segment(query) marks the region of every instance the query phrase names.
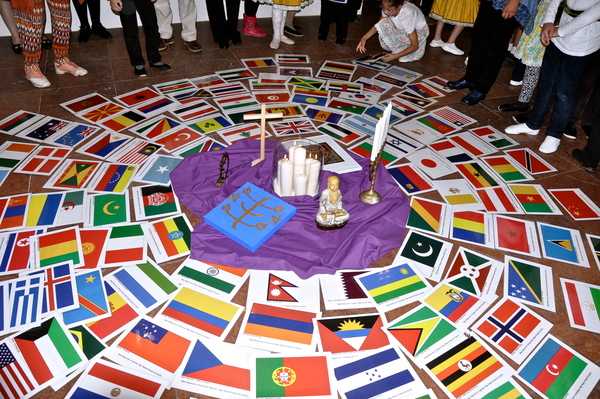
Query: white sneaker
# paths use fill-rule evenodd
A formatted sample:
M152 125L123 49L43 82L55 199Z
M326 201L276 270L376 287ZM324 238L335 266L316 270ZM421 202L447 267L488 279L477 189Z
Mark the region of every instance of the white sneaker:
M445 43L443 40L432 40L429 45L431 47L443 47Z
M535 130L528 127L526 123L523 123L515 125L508 126L508 127L504 129L505 133L512 135L514 135L524 133L530 135L536 135L539 133L539 129Z
M38 88L42 88L49 87L51 84L49 80L43 75L39 69L35 69L37 70L30 71L26 71L26 79L31 82L34 87Z
M539 151L546 154L553 153L558 149L561 140L557 138L550 136L546 136L545 140L544 141L539 148Z
M455 43L445 43L442 47L443 50L452 54L459 56L464 54L464 51L461 50L456 47Z

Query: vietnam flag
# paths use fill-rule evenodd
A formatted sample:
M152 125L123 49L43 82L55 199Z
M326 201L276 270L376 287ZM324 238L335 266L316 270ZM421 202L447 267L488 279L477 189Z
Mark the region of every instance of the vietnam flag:
M310 397L314 398L327 397L332 393L329 369L326 355L315 355L311 356L285 357L268 357L256 358L255 363L256 370L255 381L257 397L271 398L290 397Z

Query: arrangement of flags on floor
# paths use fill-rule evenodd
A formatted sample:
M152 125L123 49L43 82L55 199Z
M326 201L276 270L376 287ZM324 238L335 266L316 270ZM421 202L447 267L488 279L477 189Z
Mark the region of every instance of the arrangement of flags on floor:
M436 103L448 90L442 77L431 77L366 56L352 63L326 60L314 75L307 55L278 54L274 57L243 59L244 67L144 87L112 98L93 93L60 104L78 120L65 120L21 110L0 121L0 132L13 137L0 146L0 185L14 173L44 177L46 192L0 196L0 330L0 397L28 399L49 386L56 390L76 378L66 398L160 398L165 389L175 388L216 398L366 398L371 397L436 398L415 370L424 371L449 397L465 399L529 398L521 383L547 399L587 397L600 378L600 368L551 334L552 325L530 307L556 312L552 267L527 259L538 258L589 268L586 245L590 246L600 268L600 236L586 234L587 244L579 230L528 219L530 215L569 215L575 222L600 219L600 208L579 188L546 189L532 182L539 175L557 170L546 161L491 126L476 126L476 119ZM239 140L259 138L259 124L243 122L243 114L260 112L261 103L267 103L267 112L283 112L283 120L270 122L267 136L315 135L358 156L370 157L374 128L387 106L391 108L390 127L380 160L410 200L407 235L392 264L378 269L353 270L344 264L334 275L318 275L302 280L292 272L248 270L190 259L192 226L171 187L169 175L185 156L200 152L220 150ZM600 286L560 277L561 288L571 327L600 334ZM499 260L482 254L459 243L494 248L511 254ZM385 313L416 302L417 306L391 321ZM338 173L353 171L346 155L337 154ZM243 305L231 301L248 279L248 295ZM371 69L373 77L352 79L358 67ZM179 261L178 269L169 275L160 265ZM277 73L253 73L255 67L277 67ZM444 202L418 196L436 190ZM323 316L323 311L343 311L341 316ZM236 322L241 326L236 336L231 333ZM496 295L503 276L502 298Z

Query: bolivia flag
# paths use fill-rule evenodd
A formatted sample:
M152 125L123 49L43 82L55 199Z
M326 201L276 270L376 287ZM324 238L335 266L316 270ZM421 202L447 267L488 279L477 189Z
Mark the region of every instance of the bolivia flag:
M330 376L326 358L323 354L313 356L257 358L255 363L256 369L256 375L255 380L257 397L266 398L296 397L300 396L317 398L321 396L329 397L331 390Z
M78 232L76 228L69 229L58 231L39 236L39 258L40 266L44 267L65 262L69 260L73 261L74 266L81 265L80 245Z

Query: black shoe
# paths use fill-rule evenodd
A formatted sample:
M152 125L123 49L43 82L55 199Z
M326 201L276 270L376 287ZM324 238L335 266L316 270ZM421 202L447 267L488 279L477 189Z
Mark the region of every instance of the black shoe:
M42 45L41 45L43 49L51 49L52 47L52 42L49 38L44 35L42 38Z
M22 54L23 51L22 46L20 43L18 44L12 44L11 47L12 51L16 54Z
M512 118L517 124L526 123L528 118L528 112L526 112L524 113L512 116Z
M147 76L147 72L145 68L144 67L140 69L136 68L134 68L134 72L136 76L143 77Z
M346 43L346 39L345 38L343 39L336 39L335 44L342 45Z
M588 165L584 162L582 150L578 149L574 149L572 152L572 157L581 164L583 168L589 171L593 172L597 169L594 167Z
M232 33L231 32L230 36L232 44L236 45L240 45L242 43L241 36L239 31L236 31Z
M150 67L159 69L160 71L164 72L168 72L172 70L172 69L168 64L162 63L160 64L151 64Z
M224 41L219 41L219 48L222 49L228 49L229 47L229 40L222 40Z
M92 32L92 30L88 27L80 27L80 29L78 37L78 42L83 43L84 43L88 42L91 36Z
M503 104L498 107L498 110L502 112L520 112L522 113L527 111L528 109L528 103L524 103L518 101L513 103Z
M581 127L585 134L588 139L590 135L593 128L593 125L582 124Z
M108 31L106 29L103 25L99 24L100 25L93 25L91 30L92 34L94 34L102 38L103 39L110 39L114 36Z
M302 29L302 26L298 25L293 25L293 28L298 31Z
M461 102L468 105L475 105L484 99L485 99L486 95L487 94L479 92L476 90L471 90L466 96L461 99Z
M327 35L319 34L318 36L318 40L322 41L326 41L327 39Z
M448 81L446 86L454 90L469 89L473 89L475 84L468 82L465 78L461 78L461 79L454 81Z
M576 123L571 121L569 121L564 131L563 136L570 139L576 139L577 137L577 132Z
M293 28L287 27L289 26L284 26L284 33L295 37L303 37L303 34L297 30Z

